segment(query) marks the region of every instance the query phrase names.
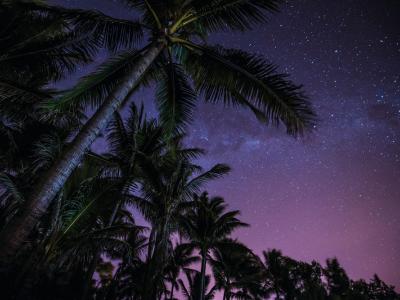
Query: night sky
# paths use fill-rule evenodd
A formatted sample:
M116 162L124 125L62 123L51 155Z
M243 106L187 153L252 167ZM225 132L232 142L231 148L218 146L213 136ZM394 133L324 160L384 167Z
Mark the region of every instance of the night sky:
M226 46L259 53L280 66L280 71L290 73L294 82L303 84L317 111L320 121L314 133L299 140L286 136L283 129L268 128L258 123L251 113L209 104L199 106L189 133L188 144L206 149L208 153L200 162L206 167L219 162L229 163L234 171L228 176L209 185L210 194L223 196L233 209L241 209L243 221L250 223L251 227L238 232L237 237L258 253L265 249L277 248L293 258L309 261L313 259L324 262L326 258L336 256L352 278L371 278L375 272L388 282L400 288L400 30L400 1L396 0L294 0L281 7L281 13L271 17L270 23L251 32L220 34L210 39ZM65 5L98 9L111 15L129 17L125 8L110 0L59 0ZM152 101L152 91L143 91L134 99L147 102Z

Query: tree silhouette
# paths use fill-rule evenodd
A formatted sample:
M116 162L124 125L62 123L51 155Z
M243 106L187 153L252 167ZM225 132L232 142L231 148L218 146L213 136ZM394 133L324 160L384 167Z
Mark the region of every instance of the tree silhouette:
M180 219L182 230L182 234L189 239L188 247L194 248L200 251L201 259L201 286L202 286L200 299L204 299L205 292L204 287L205 283L207 258L209 251L222 244L227 244L231 245L235 243L227 239L232 232L238 228L248 226L236 218L240 211L231 211L225 212L226 206L222 198L216 197L209 199L207 193L204 193L199 196L195 195L194 198L194 202L195 206L185 215Z
M215 285L218 290L223 290L223 300L238 299L258 299L266 297L268 294L262 283L263 279L263 275L258 257L252 253L250 249L238 242L233 242L230 244L221 244L216 247L213 252L213 256L209 258L210 265L211 265L215 281Z

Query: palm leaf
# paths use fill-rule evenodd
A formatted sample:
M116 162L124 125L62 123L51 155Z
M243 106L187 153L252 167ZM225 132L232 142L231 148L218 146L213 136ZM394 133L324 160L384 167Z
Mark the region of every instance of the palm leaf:
M166 63L164 69L165 71L158 85L156 93L156 99L161 122L166 132L170 137L174 134L183 132L183 131L192 118L193 110L195 106L196 95L189 83L188 77L184 72L181 66L170 61Z
M93 47L103 46L113 51L123 48L132 48L137 46L140 42L143 36L143 29L140 23L136 21L125 20L108 16L99 11L93 10L71 9L58 6L47 5L43 3L33 2L19 2L16 7L21 10L45 16L50 19L62 20L65 30L71 30L83 37L94 42Z
M247 53L240 50L201 46L190 44L187 49L189 53L186 59L186 63L194 77L197 90L203 93L207 101L215 102L220 101L233 105L243 105L249 107L259 118L277 125L281 122L285 125L289 134L301 134L305 130L312 128L315 122L315 115L310 103L304 94L301 86L297 86L287 79L286 75L277 73L275 67L260 56Z
M95 72L82 78L78 84L74 88L63 93L56 101L48 102L46 107L52 110L65 110L66 108L73 109L77 107L84 107L88 105L96 107L108 96L113 93L116 88L122 83L125 78L135 66L136 59L139 59L141 52L131 50L124 53L103 63Z
M252 29L257 24L266 22L266 14L270 12L276 12L278 8L278 4L281 0L213 0L205 2L200 0L190 1L187 8L190 12L180 22L180 27L184 28L188 26L199 27L204 31L211 32L221 30L239 30L243 31L248 29Z
M186 188L188 192L188 193L192 194L198 192L203 185L207 182L211 180L219 178L225 175L230 172L231 168L227 165L223 164L218 164L214 166L209 170L192 179L186 184Z

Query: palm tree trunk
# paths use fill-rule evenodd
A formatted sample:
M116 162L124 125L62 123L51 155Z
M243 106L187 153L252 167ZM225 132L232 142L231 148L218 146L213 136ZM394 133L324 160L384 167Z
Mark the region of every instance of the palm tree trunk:
M205 285L206 267L206 260L207 252L205 249L201 251L202 258L201 265L201 278L200 295L200 300L204 300L205 298Z
M7 262L23 244L29 234L37 222L47 209L49 205L56 195L60 190L72 172L80 162L84 154L99 134L108 124L111 119L113 114L119 107L129 92L138 82L140 78L160 53L165 46L165 42L162 41L152 44L138 61L135 70L124 80L123 84L110 95L92 117L85 125L61 157L50 169L44 176L41 182L33 192L32 196L26 201L23 208L19 214L11 221L2 233L0 237L0 261Z

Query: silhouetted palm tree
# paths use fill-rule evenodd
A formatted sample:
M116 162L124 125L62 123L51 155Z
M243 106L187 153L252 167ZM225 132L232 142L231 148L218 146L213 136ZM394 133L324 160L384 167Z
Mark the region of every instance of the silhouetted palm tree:
M143 106L139 109L132 103L126 121L123 120L121 115L116 112L108 130L107 140L109 145L109 152L101 155L90 153L87 158L94 163L98 164L102 171L102 177L111 179L116 183L118 191L114 194L110 218L107 223L107 226L112 226L118 214L119 208L124 208L130 204L131 198L130 197L136 188L141 176L140 165L137 161L141 159L158 159L160 155L165 149L165 144L163 140L163 131L154 119L147 120L144 114ZM100 250L98 255L93 258L92 266L88 271L88 280L90 281L95 270L96 264L100 259ZM82 299L86 299L84 294Z
M266 284L266 288L275 295L276 299L292 299L296 289L296 284L291 275L291 267L292 261L288 258L282 255L280 251L274 249L267 251L263 251L263 257L264 259L263 266L265 274Z
M230 211L226 212L226 205L221 197L216 197L209 199L207 193L204 193L200 196L194 195L194 202L195 206L185 215L181 219L182 235L191 241L186 246L200 250L201 260L201 286L202 286L200 299L204 300L205 291L204 288L206 272L206 268L207 258L209 251L223 244L233 244L235 243L227 239L232 232L238 228L248 226L236 218L240 211Z
M96 295L96 299L112 300L119 299L131 299L128 297L134 297L134 299L141 299L141 291L140 286L144 286L141 278L143 278L139 272L143 272L145 265L141 258L147 246L148 239L142 234L142 230L132 230L129 235L127 241L130 247L129 255L120 256L115 257L121 259L121 262L117 265L115 273L110 283L106 287L101 289Z
M139 210L152 227L149 239L148 258L149 262L148 277L147 283L149 293L155 291L155 288L151 286L153 281L157 282L162 274L168 254L172 250L169 246L169 239L172 233L177 232L179 224L178 222L181 216L194 204L191 200L194 193L199 192L200 188L209 181L220 177L226 174L231 169L227 166L222 164L217 164L207 171L203 171L201 167L191 163L188 159L176 156L175 151L168 153L165 158L157 164L144 160L140 162L143 164L144 177L141 187L141 192L142 196L135 196L135 204Z
M259 120L276 124L284 123L289 134L298 134L309 128L313 124L314 114L300 87L294 85L283 75L277 73L275 67L260 56L246 53L242 51L210 45L206 41L209 34L221 30L245 30L265 21L267 12L276 11L278 0L246 0L180 1L170 2L155 0L126 0L125 3L136 13L140 13L140 23L128 21L115 21L124 24L111 38L104 38L105 32L100 32L101 40L106 40L111 48L117 48L122 43L132 39L132 28L145 31L149 42L139 50L134 50L131 42L126 45L128 50L107 62L92 74L86 77L72 90L64 94L59 101L51 102L53 109L64 111L79 109L86 104L90 104L98 108L60 158L44 176L32 195L24 204L24 211L15 218L1 238L0 259L12 254L21 244L48 207L73 170L79 163L85 152L99 134L107 125L115 112L130 93L142 83L155 79L157 84L157 103L163 125L171 132L182 130L185 124L190 120L197 95L202 94L207 101L243 106L253 111ZM104 27L99 17L99 24L88 22L92 13L79 11L78 16L70 21L78 31L92 27L97 30ZM53 11L51 7L42 6L44 10ZM71 18L66 11L62 16L66 18Z
M166 273L165 278L166 282L170 285L170 289L168 297L167 299L167 295L165 300L169 299L172 300L174 299L174 292L179 290L180 287L178 282L180 273L182 269L187 269L190 265L199 261L199 257L192 255L192 251L186 247L182 246L178 244L174 249L171 256L169 257L165 273Z
M213 274L215 281L215 285L218 290L223 290L223 300L238 299L260 299L268 296L267 291L263 286L263 275L259 259L248 248L238 242L232 242L232 244L224 244L220 245L214 249L213 254L209 261L212 268Z
M203 280L201 273L197 271L190 269L185 269L184 271L185 275L188 285L186 286L182 279L179 279L179 285L186 300L199 300L203 299L208 300L212 300L215 292L215 287L211 288L208 292L206 292L210 283L210 276L206 275Z

